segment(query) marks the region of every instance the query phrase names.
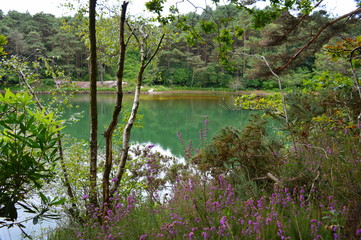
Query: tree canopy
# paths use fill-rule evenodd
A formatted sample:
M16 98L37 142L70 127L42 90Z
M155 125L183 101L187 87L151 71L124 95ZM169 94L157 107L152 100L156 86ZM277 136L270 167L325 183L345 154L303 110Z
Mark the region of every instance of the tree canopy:
M154 0L147 3L148 8L154 11L164 21L171 21L164 46L145 76L145 84L176 85L198 87L215 87L252 88L272 87L272 84L264 83L270 76L265 64L246 55L264 55L271 63L277 73L298 69L314 69L316 62L316 55L322 51L322 47L331 41L338 41L344 38L357 36L360 30L358 26L360 8L343 16L334 17L320 7L322 1L271 1L270 5L263 9L257 9L253 4L258 1L231 1L221 4L217 1L210 1L208 7L198 6L196 2L189 1L194 11L186 14L177 14L177 9L182 3L171 7L170 16L164 16L165 7L163 1ZM59 66L74 80L87 80L87 48L86 27L87 16L81 11L76 16L57 18L50 14L42 13L33 15L11 11L1 18L0 34L4 35L8 41L3 50L10 55L15 54L26 58L32 55L32 59L35 50L40 50L49 57L54 57L54 62ZM116 18L111 15L100 17L97 25L100 80L115 80L118 46L113 36L118 33ZM130 45L127 54L128 59L125 74L126 80L135 82L137 61L140 57L135 45Z

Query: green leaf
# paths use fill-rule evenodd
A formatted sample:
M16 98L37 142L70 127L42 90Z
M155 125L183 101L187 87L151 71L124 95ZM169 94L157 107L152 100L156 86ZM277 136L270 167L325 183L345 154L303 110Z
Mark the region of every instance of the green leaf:
M56 205L60 205L65 203L66 202L66 198L64 197L56 201L57 197L55 198L54 198L52 202L50 204L51 206Z
M27 205L20 202L17 203L23 208L27 210L23 212L31 213L35 213L37 212L33 210L27 206Z
M39 196L41 197L42 203L48 203L48 200L46 196L41 192L39 192Z

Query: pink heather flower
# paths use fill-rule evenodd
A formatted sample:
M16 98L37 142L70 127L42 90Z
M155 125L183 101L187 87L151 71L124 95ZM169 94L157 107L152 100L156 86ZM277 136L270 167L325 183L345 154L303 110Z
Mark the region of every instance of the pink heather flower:
M140 240L145 240L147 237L147 235L141 235L139 239Z
M220 221L220 223L224 228L226 225L227 217L225 216L223 216Z
M209 236L206 232L202 232L202 234L200 235L202 235L204 239L208 239L209 237Z
M193 181L191 180L189 180L189 186L190 190L193 190Z

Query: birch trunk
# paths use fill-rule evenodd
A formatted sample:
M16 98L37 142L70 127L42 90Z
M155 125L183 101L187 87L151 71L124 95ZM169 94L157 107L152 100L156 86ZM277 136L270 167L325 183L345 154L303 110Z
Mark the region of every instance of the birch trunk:
M123 131L123 138L121 155L119 165L118 163L117 169L114 180L111 184L110 191L110 197L114 194L119 187L121 180L125 171L126 161L127 161L130 144L131 129L132 129L137 113L139 105L140 92L142 84L144 71L148 65L152 60L159 50L162 42L165 35L163 34L160 39L152 55L148 58L147 54L146 43L148 36L149 35L145 34L139 29L141 35L142 33L142 39L139 39L135 33L134 35L139 45L141 53L141 63L137 79L137 85L135 91L134 99L131 112L126 125Z

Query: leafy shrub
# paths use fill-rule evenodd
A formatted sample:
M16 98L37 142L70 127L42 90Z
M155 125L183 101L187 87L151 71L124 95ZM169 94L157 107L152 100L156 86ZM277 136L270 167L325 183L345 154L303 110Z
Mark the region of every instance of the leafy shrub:
M215 175L231 173L235 173L235 180L240 176L244 176L250 181L258 182L263 185L265 181L256 180L266 176L269 172L276 173L281 163L275 156L274 153L279 151L281 146L277 142L267 139L266 126L266 122L264 119L254 115L252 118L242 131L231 127L226 127L217 135L213 138L212 142L203 148L198 155L193 158L193 162L203 171L207 171Z
M36 189L40 190L44 183L49 182L53 177L55 164L58 158L57 153L58 129L57 125L61 123L55 120L52 114L36 111L32 109L34 102L29 94L21 92L14 94L7 90L4 95L0 94L0 193L0 216L12 221L17 219L18 214L15 204L25 200L31 190Z

